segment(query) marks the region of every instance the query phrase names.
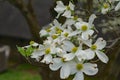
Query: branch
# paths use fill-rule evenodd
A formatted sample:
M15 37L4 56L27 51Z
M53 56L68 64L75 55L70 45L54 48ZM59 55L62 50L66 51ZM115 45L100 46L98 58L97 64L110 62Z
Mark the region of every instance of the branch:
M26 3L22 0L8 0L9 4L10 3L19 9L22 14L25 18L28 24L33 37L33 40L38 41L40 41L39 30L40 32L40 27L36 17L34 11L32 7L32 0L29 0L28 4L24 4Z

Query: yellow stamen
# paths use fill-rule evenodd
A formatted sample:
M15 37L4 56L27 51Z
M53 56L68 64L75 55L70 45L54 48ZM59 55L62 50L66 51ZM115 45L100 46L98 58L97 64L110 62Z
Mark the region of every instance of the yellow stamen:
M56 35L52 35L52 38L55 39L59 36Z
M74 16L74 18L72 19L77 20L78 18L78 16Z
M52 31L50 29L46 29L47 33L48 32Z
M82 31L86 31L88 29L87 25L83 25L81 28Z
M78 50L78 47L73 47L72 50L73 54L74 53Z
M61 61L64 62L65 62L65 58L61 58Z
M109 4L108 3L104 3L103 6L105 9L108 8L109 8Z
M67 10L71 10L69 6L66 7Z
M51 52L50 48L47 48L45 51L46 54L49 54Z
M69 35L66 31L66 33L64 33L64 36L67 37Z
M81 64L77 64L76 66L77 70L82 70L83 69L83 65Z
M60 30L56 30L58 31L55 33L60 34L62 33L62 30L58 29Z
M91 48L92 50L96 50L97 48L97 46L96 45L92 45Z

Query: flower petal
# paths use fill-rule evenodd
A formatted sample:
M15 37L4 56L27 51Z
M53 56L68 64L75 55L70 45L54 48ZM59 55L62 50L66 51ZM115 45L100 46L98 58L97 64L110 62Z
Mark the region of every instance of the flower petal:
M103 38L98 38L95 44L97 47L97 49L102 49L106 46L106 42L107 41L103 40Z
M83 72L88 75L95 75L98 71L97 64L85 63L84 65Z
M88 58L85 58L89 60L94 58L95 57L95 53L90 49L86 49L88 50L85 50L86 56Z
M49 53L47 56L46 54L41 62L48 64L52 62L52 57Z
M71 10L74 10L75 5L74 5L70 2L69 1L69 6Z
M54 63L52 64L50 64L49 67L51 70L55 71L59 69L62 65L63 64Z
M70 70L70 66L68 64L64 64L60 70L60 75L61 79L65 79L69 77L71 71Z
M107 63L109 60L109 58L105 55L106 54L100 51L96 51L96 54L101 61L105 63Z
M95 16L97 15L93 14L89 17L89 22L90 26L92 26L95 18L97 17Z
M54 9L55 11L59 13L63 13L66 8L66 6L63 6L65 5L61 2L63 1L57 1L57 5Z
M68 41L63 41L63 43L62 48L66 51L71 51L71 50L74 46L74 44L72 42Z
M75 80L84 80L84 76L82 72L77 72L79 73L76 73L74 78L72 79Z
M67 11L67 9L62 16L65 16L67 18L71 18L71 11Z
M40 57L44 55L44 52L42 51L37 51L39 50L35 51L31 54L31 58L35 58L38 62L40 58Z
M67 54L64 54L63 57L64 59L65 57L65 61L69 61L73 59L75 56L75 54L71 53Z
M118 11L120 8L120 1L115 8L115 11Z

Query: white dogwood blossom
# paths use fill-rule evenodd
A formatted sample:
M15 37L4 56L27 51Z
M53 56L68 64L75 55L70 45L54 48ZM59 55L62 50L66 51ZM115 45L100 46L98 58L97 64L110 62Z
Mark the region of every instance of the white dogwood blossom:
M87 75L95 75L98 71L97 64L87 63L76 63L74 68L72 70L75 74L75 78L74 76L73 80L84 80L84 74L82 73L85 73Z
M61 13L62 15L63 16L64 16L68 18L70 18L72 13L72 11L73 11L75 6L74 6L70 1L68 6L66 6L64 5L62 1L57 1L56 4L57 2L57 6L53 9L58 13L58 17L57 15L58 18ZM62 13L63 13L64 14L62 14Z
M95 21L96 16L95 14L91 14L91 15L87 21L73 14L75 5L74 5L70 0L69 5L64 5L62 1L57 1L57 4L55 8L53 9L58 13L57 18L58 18L61 16L67 17L66 18L65 22L61 23L56 19L55 18L49 26L50 27L45 28L40 31L40 37L44 37L45 39L42 44L40 44L33 42L28 46L21 48L19 48L19 51L26 56L30 56L30 57L35 59L39 62L43 63L48 64L50 69L54 71L59 70L60 70L60 78L62 79L66 79L70 76L72 75L75 77L71 80L84 80L84 74L89 75L95 75L98 71L97 64L93 63L90 62L95 59L97 59L96 58L101 60L103 63L107 63L109 59L108 58L106 54L103 51L106 45L106 41L101 38L96 39L94 36L95 32L94 19ZM109 11L110 5L106 3L103 5L102 12L103 14ZM97 54L97 58L96 56Z
M88 44L87 42L87 46L89 46L91 48L86 51L93 53L92 54L96 53L97 56L102 62L107 63L108 62L108 58L105 54L105 52L104 54L102 50L106 45L106 41L101 38L98 38L96 42L93 44L91 42Z

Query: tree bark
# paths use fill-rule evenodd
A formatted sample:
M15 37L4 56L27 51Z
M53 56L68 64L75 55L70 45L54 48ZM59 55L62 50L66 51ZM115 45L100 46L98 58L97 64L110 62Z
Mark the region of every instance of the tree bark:
M25 18L29 26L29 28L32 34L33 38L33 40L38 42L39 41L40 43L41 40L39 35L40 27L38 22L36 16L32 7L32 0L29 0L28 4L24 4L26 3L22 0L8 0L8 2L9 2L17 8L18 8L21 13Z

